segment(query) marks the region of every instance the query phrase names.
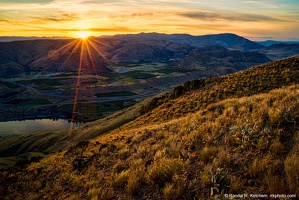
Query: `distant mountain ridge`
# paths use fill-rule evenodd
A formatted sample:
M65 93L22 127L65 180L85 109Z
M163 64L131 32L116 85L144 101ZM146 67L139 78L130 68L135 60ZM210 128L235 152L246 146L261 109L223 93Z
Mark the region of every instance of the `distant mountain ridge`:
M233 72L270 61L267 57L273 60L275 60L295 55L299 53L299 49L297 44L282 44L266 47L235 34L227 33L211 35L195 36L183 34L139 33L141 34L133 34L109 36L93 37L88 40L94 43L86 50L83 56L82 68L85 73L95 74L111 72L110 66L119 63L142 62L167 62L180 67L186 67L190 69L190 65L195 69L199 67L219 66L231 68L227 72ZM0 42L0 77L7 77L30 72L58 72L77 71L81 52L80 47L77 49L69 45L79 43L80 39L40 39L33 40L6 42ZM177 64L172 60L178 60Z
M212 47L206 47L198 48L195 53L186 57L181 58L173 60L170 65L183 67L189 69L206 70L206 73L209 73L213 75L219 75L231 73L241 70L243 70L256 65L272 61L264 55L257 52L245 52L234 50L229 50L223 47L219 46L214 46Z
M269 46L277 44L299 44L299 41L281 41L272 40L268 40L264 41L261 41L255 42L264 46Z
M188 44L192 46L200 47L207 46L218 45L223 46L229 49L234 49L238 50L245 51L253 50L263 48L263 46L238 35L230 33L217 34L209 35L195 36L187 34L173 34L167 35L169 34L151 33L142 33L138 34L130 34L124 35L106 36L102 38L111 38L137 40L164 40L171 41L177 43L184 44Z
M294 55L299 54L299 44L286 44L280 43L278 44L274 44L258 50L258 52L263 54L273 60L277 60Z
M87 43L93 42L83 56L82 69L91 74L112 72L109 66L115 63L136 62L168 62L173 59L180 59L195 54L199 51L207 50L211 53L204 56L213 56L211 46L224 49L224 51L231 51L221 63L225 66L229 66L236 67L235 60L228 58L233 54L239 55L238 51L245 50L260 49L262 46L244 38L233 34L224 34L200 36L195 36L184 34L172 34L172 35L153 33L140 33L142 34L109 36L97 37L91 37ZM17 74L22 74L33 71L57 72L76 71L80 62L81 47L73 47L81 41L78 39L41 39L37 40L18 41L8 42L0 42L0 65L1 69L0 76L13 76ZM245 60L238 60L238 62L243 62L246 67L267 62L270 59L261 59L259 63L246 58ZM214 58L218 57L218 60L224 57L219 54L214 54ZM239 49L234 51L231 49ZM262 55L257 56L262 58ZM94 59L91 62L90 58Z
M52 39L70 39L70 37L60 37L56 36L50 37L41 37L33 36L29 37L25 36L0 36L0 42L4 42L21 41L37 40Z

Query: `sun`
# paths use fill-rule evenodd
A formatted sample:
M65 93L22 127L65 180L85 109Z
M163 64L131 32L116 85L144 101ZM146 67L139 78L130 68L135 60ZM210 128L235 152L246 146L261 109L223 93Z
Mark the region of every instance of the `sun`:
M82 32L77 32L76 34L78 38L80 38L84 40L90 36L90 33L86 31L80 31Z

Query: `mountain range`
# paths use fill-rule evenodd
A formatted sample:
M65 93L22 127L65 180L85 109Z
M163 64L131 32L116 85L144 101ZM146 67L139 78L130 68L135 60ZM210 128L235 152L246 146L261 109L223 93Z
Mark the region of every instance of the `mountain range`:
M276 44L299 44L299 41L281 41L271 40L268 40L264 41L260 41L256 43L263 45L264 46L270 46Z
M95 37L91 37L87 46L82 46L79 39L75 40L71 39L45 39L21 41L3 42L0 43L0 57L1 77L5 77L14 76L18 74L37 72L58 72L77 71L80 60L81 49L84 48L82 68L87 73L93 74L104 73L108 73L114 71L110 67L117 63L138 62L168 62L173 59L178 59L180 63L192 62L193 57L204 57L212 60L220 66L236 68L228 71L236 71L240 68L244 68L263 63L268 62L269 58L273 60L297 54L298 52L298 45L281 44L279 47L275 46L266 47L242 37L232 34L221 34L213 35L195 36L184 34L172 34L172 35L153 33L143 33L134 35L122 35ZM202 58L197 60L196 66L208 67ZM246 52L246 58L243 56L241 52ZM218 49L215 55L215 49ZM184 67L184 63L180 66Z

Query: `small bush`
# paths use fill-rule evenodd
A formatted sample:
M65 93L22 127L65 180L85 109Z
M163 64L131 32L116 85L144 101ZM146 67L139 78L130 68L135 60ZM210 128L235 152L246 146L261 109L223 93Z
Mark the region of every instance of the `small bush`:
M130 155L131 154L129 149L128 148L125 148L121 149L118 153L120 159L125 159L129 157Z
M211 176L210 174L211 166L205 166L203 171L200 175L200 179L203 185L206 186L210 185L211 183Z
M292 192L299 192L299 166L299 157L297 154L293 154L289 156L288 156L285 161L284 163L286 174L287 172L287 180L289 187Z
M251 174L255 177L259 177L258 176L265 173L270 166L271 158L271 157L272 156L268 155L261 159L257 158L253 161L253 162L249 170Z
M163 190L164 197L166 200L177 199L181 199L185 193L186 192L187 184L187 173L185 173L181 175L175 175L173 178L173 182L171 183L167 183Z
M284 147L279 140L280 139L275 139L269 149L272 153L276 154L280 154L283 153L284 149Z
M270 122L273 124L277 124L281 123L281 122L283 119L283 115L282 111L278 110L280 109L275 108L271 108L268 113Z
M163 190L164 198L167 200L173 200L177 199L176 194L176 192L174 184L166 184L166 185Z
M266 182L268 186L269 193L275 194L279 193L283 193L285 192L284 189L285 187L284 186L283 179L281 177L274 175L273 175L270 173L268 173L265 178Z
M114 178L113 186L118 187L123 187L126 183L128 180L130 174L130 170L124 170L126 171L122 171L121 173L115 175L115 180Z
M227 193L230 187L230 180L227 169L223 168L216 167L218 168L211 168L210 172L211 176L212 187L211 188L211 195L216 197L217 195Z
M145 169L141 167L140 168L133 170L132 171L129 176L128 181L126 187L126 191L127 191L129 195L133 195L137 193L138 189L143 182L144 180Z
M87 194L87 199L94 200L106 200L113 199L114 195L114 191L112 189L102 188L104 187L100 187L98 188L94 188L89 190Z
M200 158L203 162L207 163L212 160L212 159L217 153L217 148L213 146L211 147L207 147L207 146L203 148L200 154Z
M229 193L231 193L235 194L242 191L240 191L240 187L242 184L241 179L240 177L232 176L231 175L230 184Z
M181 175L185 167L185 164L179 159L169 159L165 158L167 159L162 159L154 163L151 167L148 172L148 181L153 184L158 184L159 186L163 186L166 182L170 181L175 175Z
M230 158L231 156L228 151L228 150L221 148L218 152L217 159L214 161L217 162L218 166L221 167L226 167L230 166L230 162L231 162Z

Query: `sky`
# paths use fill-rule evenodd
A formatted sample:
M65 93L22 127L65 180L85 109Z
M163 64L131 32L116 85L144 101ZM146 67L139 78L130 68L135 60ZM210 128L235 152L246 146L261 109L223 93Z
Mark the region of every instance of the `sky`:
M0 0L0 36L57 36L76 37L78 32L87 31L93 36L123 34L131 34L143 32L174 33L185 33L195 35L199 35L225 33L234 33L253 40L299 40L299 0L189 0L178 0L180 1L169 0L69 0Z

